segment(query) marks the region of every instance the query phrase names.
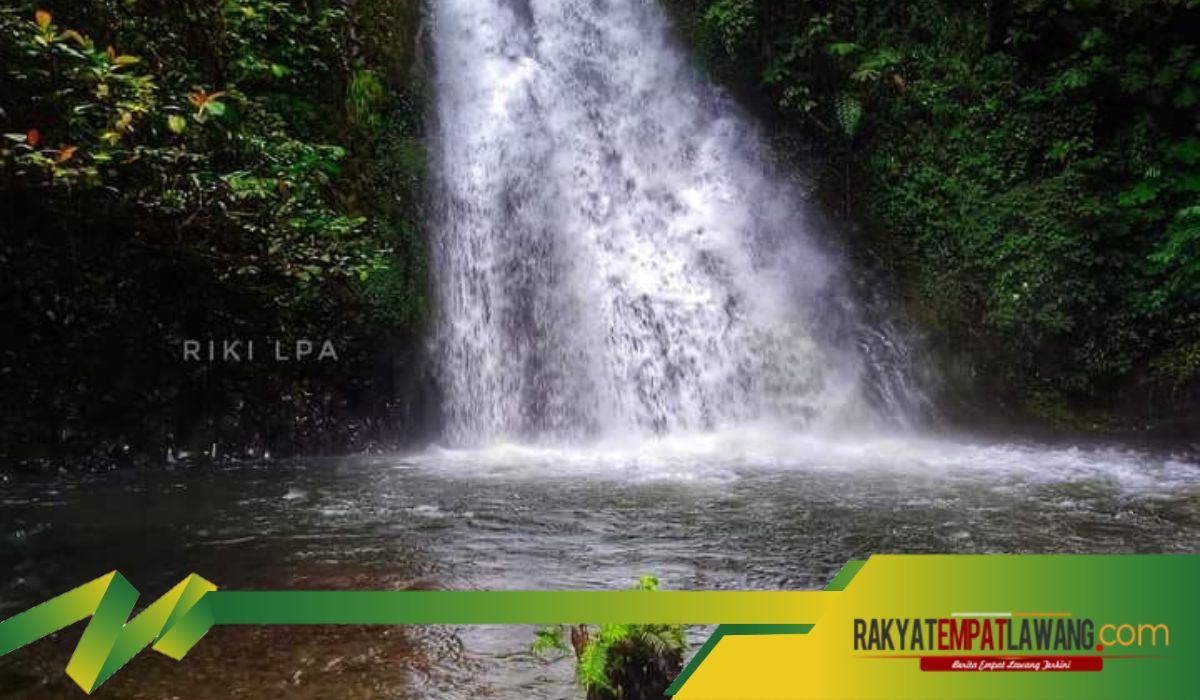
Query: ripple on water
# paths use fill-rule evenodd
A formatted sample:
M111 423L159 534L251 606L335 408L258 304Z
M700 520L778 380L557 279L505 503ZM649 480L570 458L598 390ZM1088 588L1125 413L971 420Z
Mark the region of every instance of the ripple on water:
M638 574L653 573L670 589L820 588L848 559L893 552L1200 552L1200 477L1194 462L1124 449L1044 448L887 435L835 436L761 430L625 444L611 442L569 449L544 445L506 445L480 450L435 449L401 457L354 458L210 472L55 477L51 503L45 479L7 483L0 519L6 525L0 561L12 575L0 582L0 602L7 610L40 602L79 584L81 572L123 571L146 595L156 595L193 570L226 588L271 589L611 589L628 587ZM425 628L398 636L311 637L332 646L328 654L309 645L308 637L278 643L299 656L266 660L302 672L299 682L263 671L262 663L212 657L233 670L216 687L254 697L285 691L350 697L365 684L396 698L568 696L573 690L570 659L548 664L527 657L533 628ZM206 688L217 667L190 659L169 677ZM126 674L129 686L161 690L157 669L135 663ZM375 659L390 659L395 668L376 669Z

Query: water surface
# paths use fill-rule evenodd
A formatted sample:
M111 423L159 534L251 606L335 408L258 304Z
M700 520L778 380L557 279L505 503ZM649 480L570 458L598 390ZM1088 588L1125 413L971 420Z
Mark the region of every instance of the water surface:
M385 589L612 589L626 587L641 573L654 573L671 589L808 589L822 587L846 560L877 552L1200 552L1200 468L1184 457L1111 448L1050 448L1010 444L984 445L898 437L821 438L742 432L625 444L609 442L582 449L511 445L472 451L437 449L415 454L54 478L10 478L0 493L0 615L7 616L116 567L148 596L157 595L192 571L228 588ZM528 654L533 627L216 629L182 665L145 653L100 690L108 697L259 697L278 691L293 697L459 698L577 697L570 659L538 660ZM80 628L0 660L0 697L47 698L74 692L62 672Z

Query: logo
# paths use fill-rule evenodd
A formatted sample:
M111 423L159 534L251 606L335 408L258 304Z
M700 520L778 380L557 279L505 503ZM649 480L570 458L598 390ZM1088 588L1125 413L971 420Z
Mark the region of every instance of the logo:
M272 339L259 340L251 339L188 339L181 342L182 361L193 363L237 363L263 361L280 363L295 362L316 362L337 361L339 357L335 344L330 340L315 341L308 339L299 339L289 342Z
M822 591L231 591L192 574L130 620L139 593L116 571L0 622L0 657L91 617L67 667L67 674L89 694L146 647L180 660L216 625L473 625L634 624L719 625L667 691L682 700L740 697L826 698L830 697L1006 700L1015 697L1095 698L1102 697L1174 698L1195 696L1195 661L1200 650L1195 582L1200 574L1200 557L1157 555L883 555L848 563ZM1000 598L1021 608L976 607ZM1063 601L1079 601L1079 608L1057 607ZM921 614L938 608L954 612L934 615Z
M478 624L531 625L575 623L614 624L714 624L726 619L758 626L775 619L795 620L812 616L816 609L809 599L811 592L605 591L225 591L193 573L130 620L139 592L119 573L114 571L0 623L0 657L85 619L91 618L67 666L67 675L90 694L146 647L179 661L216 625L451 625Z
M1170 647L1170 628L1164 623L1098 623L1091 618L1074 616L1071 612L955 612L946 618L854 618L853 623L853 649L857 652L922 652L918 654L877 655L873 658L917 658L921 671L1102 671L1105 649ZM1144 658L1122 654L1118 657L1110 653L1107 658Z
M189 576L129 621L129 617L138 598L138 592L122 575L114 571L21 614L0 623L0 656L4 655L87 618L92 617L66 667L66 674L87 693L92 692L138 653L153 643L153 650L179 661L207 631L212 622L208 609L197 605L206 594L217 589L215 585L196 575Z

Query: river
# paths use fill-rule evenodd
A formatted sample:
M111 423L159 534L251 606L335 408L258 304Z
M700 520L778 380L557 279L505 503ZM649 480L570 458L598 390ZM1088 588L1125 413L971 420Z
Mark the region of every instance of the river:
M1114 448L1050 448L1008 443L981 444L912 437L858 439L771 436L746 432L571 450L513 445L477 450L437 449L411 454L68 477L10 478L0 496L0 587L0 616L7 616L115 568L121 571L147 596L156 596L193 571L229 589L613 589L631 586L639 573L655 573L667 589L806 589L822 587L846 560L877 552L1200 552L1200 468L1183 458ZM555 698L576 696L571 659L538 659L529 654L532 627L356 628L216 629L180 664L146 652L99 691L112 698L259 698L275 692L303 698ZM0 698L51 698L77 693L62 671L81 627L0 659ZM708 629L690 631L697 644Z
M229 589L617 589L650 572L668 589L809 589L823 586L846 561L875 553L1200 552L1200 470L1193 456L1112 446L1067 447L942 437L929 419L919 349L891 330L896 319L871 317L831 233L814 224L803 181L776 169L751 120L694 69L658 5L634 0L438 0L430 13L437 118L430 149L433 179L428 223L438 309L429 344L444 399L445 430L437 446L411 453L86 475L8 476L0 492L0 612L4 617L116 568L152 597L193 571ZM540 660L528 654L535 630L527 627L217 629L181 664L143 653L99 691L109 698L539 698L578 697L570 658ZM0 659L0 698L52 698L77 694L62 672L79 629Z

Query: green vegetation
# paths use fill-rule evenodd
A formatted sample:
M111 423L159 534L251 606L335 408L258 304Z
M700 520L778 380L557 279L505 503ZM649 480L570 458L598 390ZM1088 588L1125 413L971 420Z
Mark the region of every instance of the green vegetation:
M0 419L0 461L163 453L167 446L208 449L212 442L277 450L355 447L384 436L393 416L421 417L421 376L411 361L428 309L425 256L418 217L426 166L418 0L11 0L0 6L0 313L0 392L9 404ZM817 183L823 201L862 227L855 249L873 251L896 279L950 395L992 412L987 396L1009 411L1073 425L1177 418L1200 412L1200 7L1197 0L1052 1L666 0L706 67L795 143L818 144ZM333 340L337 363L183 362L181 345L187 339L269 341Z
M993 396L1014 411L1072 423L1117 415L1126 420L1180 415L1200 405L1200 4L1193 0L995 0L966 3L937 0L863 2L858 0L669 0L695 50L717 78L765 107L767 122L824 147L819 183L824 199L863 225L867 241L900 279L909 311L929 336L929 346L951 388L968 397Z
M416 221L424 165L420 138L424 108L413 56L421 4L406 0L48 0L43 3L9 3L0 9L0 188L4 214L0 251L0 312L7 328L0 339L0 395L21 400L5 409L0 429L0 458L23 461L45 455L150 453L160 457L167 446L206 447L215 442L279 449L318 449L378 438L394 392L387 358L417 337L427 307L424 256ZM264 357L272 340L333 341L338 362L182 362L182 343L186 340L256 340Z
M687 648L684 628L680 625L648 625L607 624L596 627L577 625L569 630L577 661L577 677L591 700L661 698L670 684L682 669L683 655ZM563 639L564 627L557 626L540 629L531 650L539 655L554 651L565 652L569 649ZM658 579L653 576L641 576L636 590L651 592L658 590Z

